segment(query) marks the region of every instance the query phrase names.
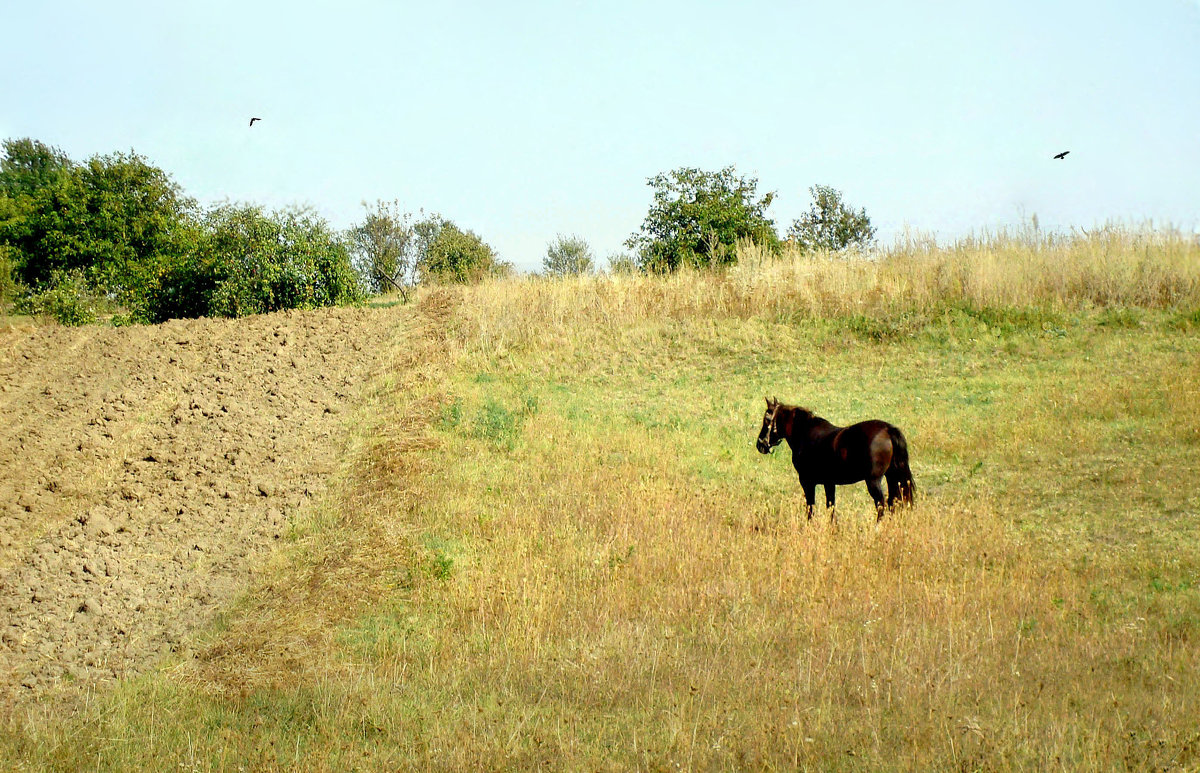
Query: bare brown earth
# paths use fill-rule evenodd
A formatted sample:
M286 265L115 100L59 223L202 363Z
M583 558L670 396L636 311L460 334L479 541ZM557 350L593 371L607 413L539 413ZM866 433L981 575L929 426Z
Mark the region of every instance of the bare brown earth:
M396 330L397 315L389 310L340 309L277 314L236 320L188 320L150 327L0 327L0 702L40 694L66 682L101 682L150 670L169 652L186 652L190 633L207 623L246 585L300 512L322 492L346 445L353 410Z

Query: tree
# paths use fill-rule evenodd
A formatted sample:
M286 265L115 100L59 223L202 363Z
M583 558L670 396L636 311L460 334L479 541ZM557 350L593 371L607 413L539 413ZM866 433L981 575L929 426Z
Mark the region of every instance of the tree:
M477 282L487 277L505 274L512 268L508 264L500 261L492 248L473 232L460 229L453 223L436 214L414 225L418 240L419 257L417 267L421 280L448 283L468 283Z
M46 284L56 274L74 271L99 290L124 301L153 274L161 261L175 259L185 248L195 206L168 174L134 153L95 156L83 164L73 164L60 153L32 140L5 141L6 158L0 169L0 188L15 205L0 209L6 213L0 220L0 242L12 248L17 277L31 288Z
M734 166L716 172L708 172L693 168L681 168L649 179L648 183L654 190L653 202L640 230L627 240L626 246L635 251L642 268L654 271L672 271L684 265L716 267L736 263L736 246L739 240L750 240L773 251L779 248L779 239L772 220L765 215L776 193L757 194L758 179L737 176Z
M412 214L400 213L397 201L387 202L377 201L373 209L368 207L364 221L349 232L352 255L357 270L371 292L380 293L393 289L399 292L404 302L408 302L410 290L416 281L416 267L419 256L420 238L412 222Z
M595 267L594 257L590 247L585 240L577 236L564 236L560 234L548 246L546 255L543 260L543 269L547 275L556 276L589 274L593 272Z
M31 139L5 139L2 144L3 156L0 160L0 302L6 302L18 291L18 279L23 273L28 260L27 252L32 246L30 219L34 197L70 173L74 165L62 151Z
M20 288L16 278L16 271L18 260L18 250L6 241L4 233L9 226L19 226L23 211L15 199L0 194L0 314L4 313L8 305L16 296Z
M851 245L868 246L874 241L875 231L864 208L856 212L843 202L840 192L828 186L814 185L809 189L814 201L808 214L795 220L788 232L788 241L804 252L820 250L835 251L845 249Z
M4 157L0 162L0 195L16 198L20 196L32 196L39 190L49 185L61 174L71 171L75 166L61 150L29 138L16 139L3 140Z

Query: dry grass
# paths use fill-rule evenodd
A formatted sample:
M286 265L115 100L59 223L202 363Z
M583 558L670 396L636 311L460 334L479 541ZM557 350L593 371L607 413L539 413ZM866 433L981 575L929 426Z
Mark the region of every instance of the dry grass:
M1200 554L1194 472L1200 465L1197 246L1179 237L1104 235L1012 249L903 250L877 262L786 259L716 275L506 281L428 296L397 339L398 368L364 411L362 436L340 486L287 556L201 648L201 659L101 698L69 722L49 711L10 726L0 748L33 768L338 770L447 769L1192 769L1200 764ZM865 490L839 490L840 526L805 520L787 460L756 455L752 445L765 393L804 402L838 422L879 415L903 426L912 447L919 503L874 527Z
M526 277L491 283L475 290L467 309L473 341L487 352L532 339L569 343L575 329L584 324L620 335L633 323L661 319L716 321L729 318L776 321L859 316L911 326L925 322L952 309L1035 311L1051 313L1089 309L1194 309L1200 305L1200 239L1172 231L1134 231L1110 228L1070 239L1004 233L943 247L921 240L902 243L877 258L848 259L835 255L806 255L788 251L776 259L751 245L741 246L737 267L724 273L681 271L669 276L619 275L552 281Z

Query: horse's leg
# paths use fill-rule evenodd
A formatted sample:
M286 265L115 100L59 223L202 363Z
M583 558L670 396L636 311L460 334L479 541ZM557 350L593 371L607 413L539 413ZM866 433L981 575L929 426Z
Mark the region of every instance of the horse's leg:
M830 484L826 483L824 487L826 498L826 506L830 516L831 521L835 520L835 484Z
M870 494L874 501L877 513L877 522L883 518L885 501L883 492L882 483L883 477L867 478L866 484Z
M802 479L801 484L804 492L806 503L806 512L808 520L812 520L815 497L815 482L803 481Z
M899 475L889 472L886 476L888 487L887 508L890 510L894 509L896 501L903 498L901 492L901 487Z

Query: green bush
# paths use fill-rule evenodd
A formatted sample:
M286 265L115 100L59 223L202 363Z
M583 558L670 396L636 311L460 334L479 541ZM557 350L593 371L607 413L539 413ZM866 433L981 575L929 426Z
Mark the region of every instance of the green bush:
M543 260L543 269L548 276L560 276L590 274L595 270L595 263L591 248L583 238L576 236L564 236L560 234L547 246L547 253Z
M290 209L269 213L255 205L224 205L207 213L193 253L165 267L153 288L148 317L153 321L202 315L237 317L286 309L313 308L355 302L363 298L345 242L319 217L307 209Z
M94 319L98 300L125 306L121 319L143 322L207 315L235 316L293 308L311 308L360 300L361 294L344 239L313 213L302 208L269 213L253 205L222 205L202 216L169 176L136 154L97 156L77 165L59 151L34 140L5 140L0 161L0 302L18 280L31 288L21 307L74 325Z
M815 185L810 188L813 202L808 213L794 221L788 232L788 242L803 252L843 250L853 245L868 247L873 243L876 232L864 209L854 210L844 203L840 192L828 186Z
M420 245L417 269L423 281L466 284L480 281L485 278L504 275L511 270L511 266L500 260L492 248L473 232L460 229L453 223L436 215L414 225Z
M56 272L49 281L43 284L43 289L18 299L16 306L17 312L34 316L47 316L57 320L60 324L73 326L96 322L98 300L88 283L79 272Z
M20 286L15 278L15 262L13 258L13 250L6 245L0 244L0 315L4 312L15 299Z

